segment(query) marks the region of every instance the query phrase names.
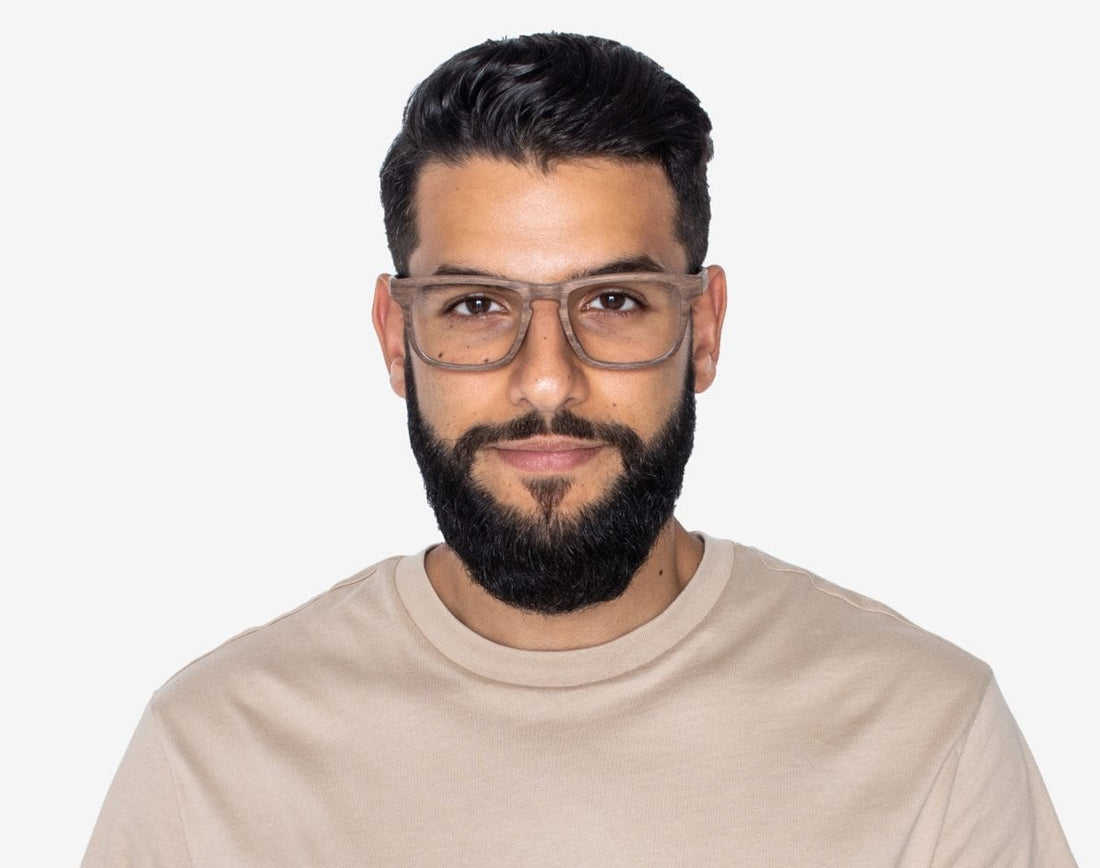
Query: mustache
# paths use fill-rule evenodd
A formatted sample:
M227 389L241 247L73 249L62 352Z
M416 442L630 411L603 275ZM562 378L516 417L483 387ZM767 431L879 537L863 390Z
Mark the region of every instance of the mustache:
M504 423L476 425L470 428L459 437L454 448L454 456L464 470L469 470L479 449L493 443L520 440L539 435L557 435L604 442L619 449L624 466L632 464L643 451L644 445L638 434L632 429L620 423L594 422L583 418L567 410L558 410L549 421L535 410Z

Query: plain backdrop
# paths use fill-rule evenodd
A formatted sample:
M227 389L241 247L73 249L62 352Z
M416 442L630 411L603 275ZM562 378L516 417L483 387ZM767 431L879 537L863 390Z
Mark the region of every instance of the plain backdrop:
M612 36L650 55L697 92L714 121L711 257L729 270L731 297L718 383L701 398L697 444L679 511L685 526L757 546L883 602L990 663L1041 768L1079 863L1098 864L1096 706L1097 370L1100 34L1094 2L778 2L377 4L316 2L64 3L7 3L0 15L0 439L3 726L4 866L77 864L113 773L149 694L179 668L242 629L265 622L381 557L418 551L438 538L405 437L403 403L390 392L369 319L373 278L388 269L376 175L412 86L453 52L484 39L545 29Z

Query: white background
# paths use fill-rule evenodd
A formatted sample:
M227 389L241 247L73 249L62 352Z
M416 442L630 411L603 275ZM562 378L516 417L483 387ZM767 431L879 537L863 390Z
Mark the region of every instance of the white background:
M404 4L248 2L10 3L0 15L0 331L3 734L3 865L61 866L78 862L112 774L150 692L186 662L248 626L266 621L379 558L420 549L437 537L406 442L403 403L390 393L368 316L373 277L388 268L375 175L412 85L453 52L483 39L553 28L612 36L649 54L698 93L715 124L711 260L728 267L732 295L718 384L701 399L698 444L679 513L687 526L755 545L883 602L990 662L1039 763L1080 864L1098 864L1096 711L1097 353L1100 34L1093 2L730 2L718 21L700 4Z

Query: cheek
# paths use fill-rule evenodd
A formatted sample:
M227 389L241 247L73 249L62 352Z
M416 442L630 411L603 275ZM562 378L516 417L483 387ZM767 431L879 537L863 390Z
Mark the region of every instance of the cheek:
M682 398L688 369L688 360L678 355L657 368L618 373L608 372L607 381L593 390L593 397L601 396L606 420L619 422L630 427L644 440L648 441L672 415ZM583 409L577 409L581 415L585 415Z
M414 360L411 370L406 369L406 378L413 378L416 400L421 414L435 435L447 441L453 441L474 425L490 422L506 421L516 414L501 408L502 399L494 399L494 395L504 395L504 384L491 382L493 372L477 373L459 373L432 368Z

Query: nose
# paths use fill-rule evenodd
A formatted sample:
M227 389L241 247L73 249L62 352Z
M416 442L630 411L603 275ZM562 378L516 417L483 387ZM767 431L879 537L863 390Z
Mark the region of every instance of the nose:
M548 415L581 402L587 395L587 383L584 365L574 352L563 329L556 302L551 300L537 300L532 303L532 315L523 343L516 357L510 365L510 397L513 402Z

